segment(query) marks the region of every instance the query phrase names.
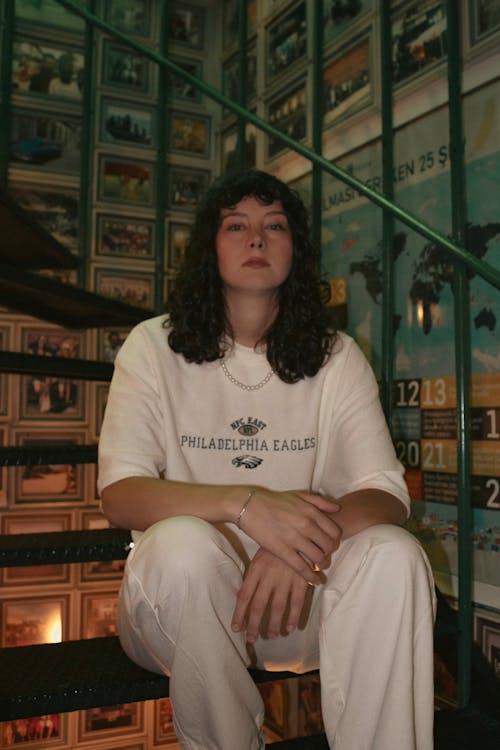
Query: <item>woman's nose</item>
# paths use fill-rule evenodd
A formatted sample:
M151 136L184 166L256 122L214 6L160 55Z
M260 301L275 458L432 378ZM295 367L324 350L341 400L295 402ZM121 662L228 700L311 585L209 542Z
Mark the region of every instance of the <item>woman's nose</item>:
M261 248L263 247L263 240L261 235L257 232L256 232L252 238L250 242L250 247L254 247Z

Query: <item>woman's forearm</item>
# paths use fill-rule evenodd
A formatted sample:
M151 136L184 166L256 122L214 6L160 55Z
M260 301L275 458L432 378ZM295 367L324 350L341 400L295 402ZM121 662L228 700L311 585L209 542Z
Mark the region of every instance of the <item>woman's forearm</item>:
M379 524L388 524L401 525L405 523L407 515L405 506L398 498L386 491L375 489L363 489L343 496L337 500L340 510L332 514L332 518L342 530L342 539L350 537L368 527Z

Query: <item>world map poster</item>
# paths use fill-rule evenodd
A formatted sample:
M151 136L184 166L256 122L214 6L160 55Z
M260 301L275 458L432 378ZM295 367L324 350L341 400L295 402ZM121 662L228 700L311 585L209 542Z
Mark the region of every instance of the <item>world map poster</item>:
M449 253L400 222L395 222L393 245L395 268L393 436L398 454L406 469L406 476L413 503L409 527L422 539L436 571L444 577L457 574L457 451L454 299L452 286L455 262ZM496 587L500 584L500 292L476 273L468 272L470 288L472 488L474 581ZM382 212L358 192L326 174L323 185L322 265L330 282L334 304L343 305L346 331L359 342L379 378L381 367L383 273L382 268ZM500 268L500 205L498 201L500 166L500 85L497 81L468 95L464 100L465 171L467 202L464 243L469 252L496 268ZM450 153L447 108L441 108L397 130L394 145L394 174L395 202L442 234L451 235ZM381 190L381 145L377 141L343 158L338 165L375 190Z

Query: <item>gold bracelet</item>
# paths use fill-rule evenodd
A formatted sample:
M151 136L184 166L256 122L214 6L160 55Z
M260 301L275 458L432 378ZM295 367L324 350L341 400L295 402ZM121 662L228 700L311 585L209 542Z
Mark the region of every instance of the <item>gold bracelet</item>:
M257 490L253 487L249 492L249 493L237 517L234 522L238 529L241 529L241 521L242 517L246 511L248 505L253 496Z

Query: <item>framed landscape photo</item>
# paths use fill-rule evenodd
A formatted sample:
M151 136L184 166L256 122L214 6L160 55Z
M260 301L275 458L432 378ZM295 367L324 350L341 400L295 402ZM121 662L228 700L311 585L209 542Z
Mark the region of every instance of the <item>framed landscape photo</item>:
M200 103L202 99L201 91L180 75L169 73L168 79L169 93L176 99L183 100L192 103ZM203 66L202 61L188 58L172 56L171 61L184 70L193 76L199 78L203 78Z
M104 214L97 214L96 221L95 256L110 258L127 258L135 260L154 260L154 221L137 217L129 217L120 215Z
M137 106L133 103L103 98L101 103L100 136L102 142L116 145L143 148L155 148L157 143L154 114L151 108Z
M151 23L151 6L152 0L107 0L105 4L106 12L106 21L119 30L130 35L147 37L150 35Z
M94 291L106 297L137 307L148 309L154 309L154 274L136 271L123 270L119 267L95 267L94 272Z
M161 698L154 701L154 745L168 745L178 742L175 732L173 722L173 715L171 702L170 698Z
M170 221L168 225L167 266L170 269L177 270L181 265L190 236L192 225L188 223L175 221Z
M144 730L144 703L121 704L114 706L106 706L80 711L79 721L78 742L99 740L131 734L142 734Z
M444 0L414 0L403 4L401 11L395 10L392 22L392 56L393 78L394 84L399 84L421 74L444 60L446 56L446 44L447 20L445 4Z
M85 383L60 376L31 375L21 377L20 419L34 421L45 420L70 421L81 421L84 417L84 401ZM85 333L45 326L23 326L21 328L21 350L25 353L33 354L38 356L72 358L84 358L85 350Z
M169 148L174 153L190 156L196 156L202 158L208 158L210 154L210 140L211 118L205 115L183 112L171 111L169 118Z
M373 100L371 77L371 71L370 36L366 36L351 45L328 63L323 70L324 100L324 127L342 116L347 116L357 111Z
M98 173L98 195L100 200L120 203L126 202L144 206L152 206L153 200L155 178L154 165L148 162L104 155L100 155Z
M110 87L115 91L120 88L123 93L128 92L129 95L139 94L146 95L150 94L152 85L152 68L149 60L129 47L122 46L106 38L103 43L102 85Z
M14 166L35 168L49 172L58 172L66 174L78 174L80 170L81 117L75 117L68 114L57 114L53 113L41 114L36 110L29 110L14 110L11 121L11 138L10 155Z
M203 49L204 44L205 9L197 5L180 2L176 2L171 5L169 35L170 40L176 44L197 50Z
M19 506L32 504L39 505L46 503L55 504L69 504L83 502L85 495L84 479L85 475L85 465L65 462L64 463L38 464L15 468L14 504ZM35 430L15 430L15 445L23 447L38 448L51 448L55 449L85 444L86 430L47 431Z
M52 97L77 102L82 100L84 69L84 57L82 52L75 49L52 42L48 45L34 39L18 37L14 41L13 46L12 69L12 89L14 93Z
M470 27L471 45L474 45L490 37L500 31L500 0L469 0L469 19Z
M4 599L0 602L1 621L2 625L1 640L1 646L21 646L50 643L57 643L67 638L68 630L69 595L50 595L37 597Z
M267 109L267 119L272 126L294 139L300 141L306 137L307 127L306 92L305 81L301 81L287 87L286 93L279 94L276 98L269 102ZM276 137L267 136L267 159L273 159L288 147Z
M72 522L71 512L25 513L10 512L5 514L1 520L1 534L36 534L50 532L62 532L71 530ZM44 565L8 567L4 568L0 571L0 577L3 585L24 585L37 584L43 580L43 584L54 583L68 583L70 579L70 568L68 564L56 563Z
M307 48L307 36L306 3L302 1L286 12L270 24L266 34L266 77L268 82L281 73L288 71L290 67L305 57Z
M175 166L171 166L168 172L168 208L184 211L191 211L195 210L200 200L208 188L210 179L210 172L207 170L200 170Z
M35 220L59 242L70 250L76 251L78 246L78 222L79 196L77 190L67 189L63 190L59 188L39 185L27 184L20 182L11 182L8 190L20 206L32 215Z

